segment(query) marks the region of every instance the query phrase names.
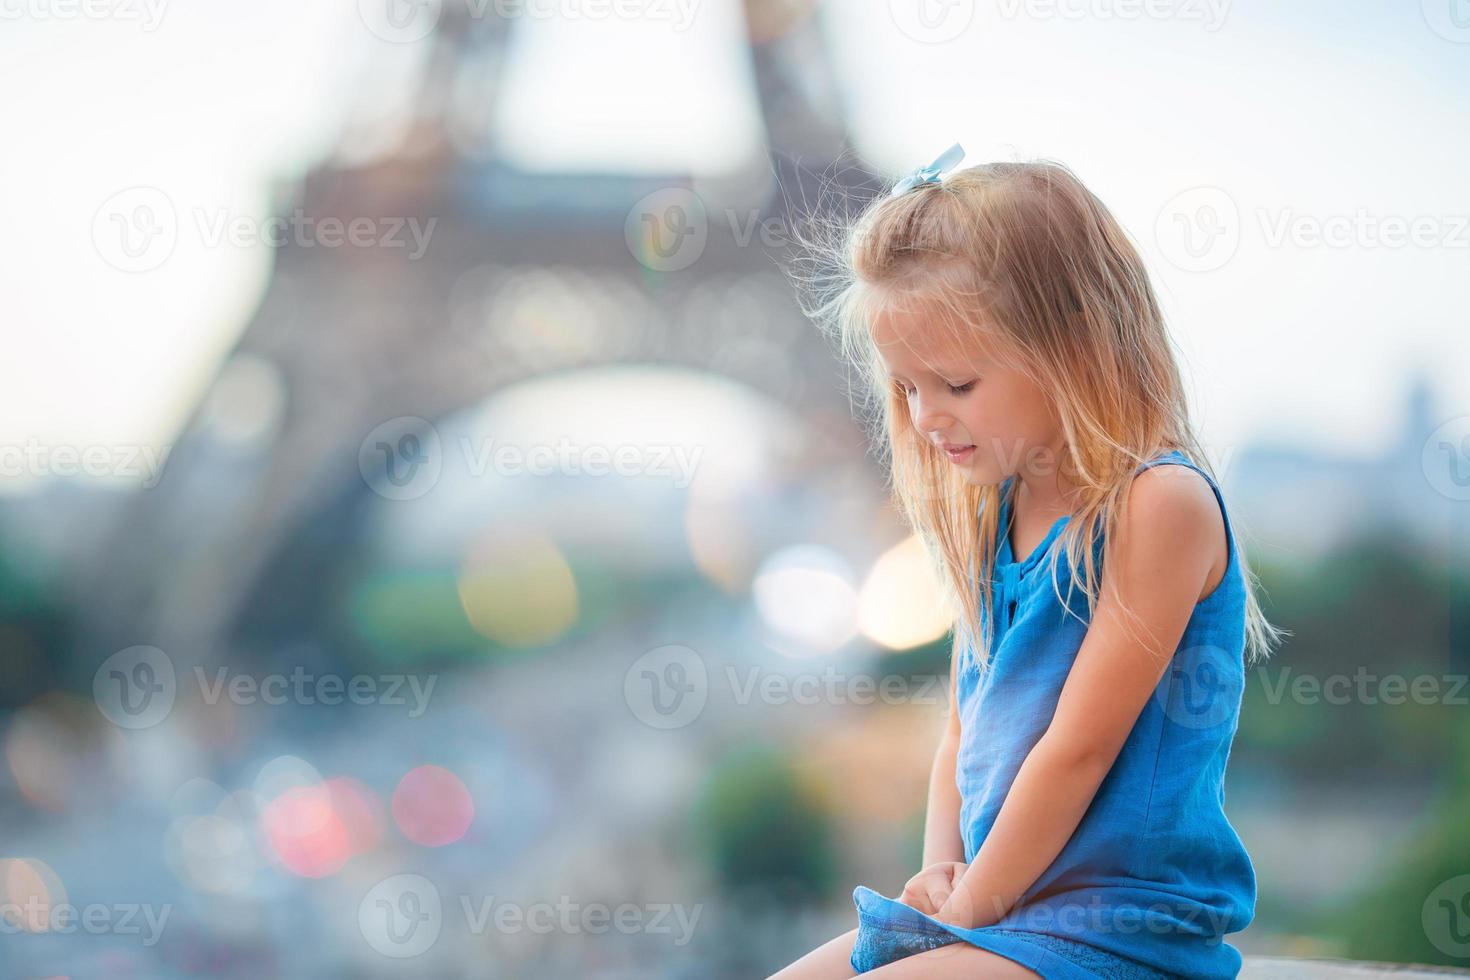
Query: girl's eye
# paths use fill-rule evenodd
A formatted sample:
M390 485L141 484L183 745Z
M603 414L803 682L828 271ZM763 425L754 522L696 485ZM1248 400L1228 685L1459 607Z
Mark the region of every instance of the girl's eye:
M951 393L957 395L964 394L973 389L977 381L971 381L960 385L946 384ZM912 388L905 383L897 382L895 384L899 393L905 397L913 397L916 393L916 389Z

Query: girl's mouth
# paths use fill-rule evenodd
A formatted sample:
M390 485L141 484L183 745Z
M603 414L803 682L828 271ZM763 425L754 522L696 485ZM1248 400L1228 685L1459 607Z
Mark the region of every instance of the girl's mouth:
M949 444L945 444L942 448L951 461L955 463L961 463L967 460L973 452L975 447L973 445L961 446L957 446Z

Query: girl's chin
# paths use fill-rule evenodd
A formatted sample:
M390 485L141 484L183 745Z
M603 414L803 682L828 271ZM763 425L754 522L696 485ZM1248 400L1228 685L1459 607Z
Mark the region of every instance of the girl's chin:
M961 469L961 475L968 485L976 487L994 486L998 487L1009 477L997 466L978 462Z
M961 478L966 484L976 487L985 486L1000 482L991 471L990 468L977 463L973 463L956 467Z

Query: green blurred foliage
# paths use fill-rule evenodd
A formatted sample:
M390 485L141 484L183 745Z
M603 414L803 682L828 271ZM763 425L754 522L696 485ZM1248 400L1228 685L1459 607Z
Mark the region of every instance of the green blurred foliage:
M1441 883L1470 872L1470 626L1470 578L1459 561L1435 561L1418 543L1383 531L1365 536L1311 564L1285 567L1258 564L1265 613L1275 625L1293 631L1271 659L1248 677L1240 729L1232 755L1232 771L1276 771L1298 786L1361 787L1365 794L1393 792L1396 787L1435 787L1435 803L1421 816L1406 848L1372 856L1344 855L1344 860L1369 867L1364 890L1310 909L1273 909L1268 895L1261 896L1260 916L1278 928L1323 937L1350 959L1468 965L1433 942L1426 928L1426 902ZM1458 931L1470 931L1470 910L1462 910ZM1325 685L1332 677L1347 677L1330 696ZM1384 689L1385 678L1403 677L1401 687Z
M1369 888L1326 910L1317 927L1343 942L1346 956L1357 959L1470 966L1470 957L1462 955L1454 943L1470 941L1470 727L1461 727L1449 776L1410 844L1401 852L1387 856ZM1462 875L1468 879L1450 887L1448 893L1439 886Z
M48 583L38 569L26 567L8 549L0 548L0 710L19 707L49 689L64 683L85 684L90 695L91 670L81 657L75 655L75 625L72 610L60 603L59 591Z
M1258 564L1263 607L1269 620L1292 633L1267 662L1248 674L1240 729L1233 752L1232 769L1274 768L1294 781L1323 785L1430 782L1448 769L1456 734L1470 722L1470 684L1461 683L1470 667L1463 624L1470 621L1470 588L1462 569L1432 563L1410 542L1380 534L1363 538L1311 564L1289 568ZM1415 698L1412 685L1420 677L1420 694L1436 691L1431 697ZM1403 677L1403 687L1384 687L1386 678Z
M796 768L782 751L766 745L749 745L733 751L716 765L694 810L697 836L701 837L719 883L728 892L765 892L772 900L791 903L823 902L837 883L837 859L833 821L813 789L803 784Z

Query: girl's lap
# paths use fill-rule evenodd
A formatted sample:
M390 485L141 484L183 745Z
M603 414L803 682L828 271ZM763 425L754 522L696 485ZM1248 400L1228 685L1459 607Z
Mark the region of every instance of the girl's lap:
M960 942L909 956L868 972L863 976L881 980L938 980L943 977L968 980L1037 980L1040 975L1009 958Z
M998 954L961 942L957 942L905 957L866 972L862 976L885 980L948 980L955 978L966 980L1035 980L1039 975L1018 963ZM855 929L835 938L773 976L768 980L835 980L854 977L849 961L859 931Z

